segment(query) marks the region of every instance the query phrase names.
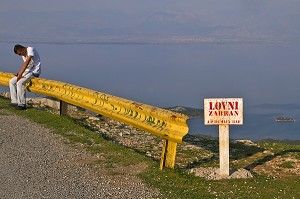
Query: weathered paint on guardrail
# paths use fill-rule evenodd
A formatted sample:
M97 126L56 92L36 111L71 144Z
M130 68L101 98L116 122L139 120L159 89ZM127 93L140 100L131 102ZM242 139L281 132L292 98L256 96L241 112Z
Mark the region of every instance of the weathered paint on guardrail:
M176 147L177 143L182 143L182 139L188 132L188 127L186 123L188 116L163 109L144 104L118 97L84 88L58 81L39 78L33 78L27 83L26 88L28 91L48 96L54 97L65 102L99 113L103 115L146 131L160 137L164 140L161 162L161 170L163 165L169 168L173 168L175 163ZM14 75L10 73L0 72L0 85L7 86L9 81Z

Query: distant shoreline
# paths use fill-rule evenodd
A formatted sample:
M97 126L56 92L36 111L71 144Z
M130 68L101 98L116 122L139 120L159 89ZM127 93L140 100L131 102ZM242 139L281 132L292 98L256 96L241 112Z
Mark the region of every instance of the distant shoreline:
M0 43L21 43L44 44L89 44L102 45L100 44L107 45L107 44L114 45L136 45L169 44L195 45L200 44L264 44L279 43L283 43L283 41L275 40L269 40L265 38L259 38L255 39L251 38L216 38L196 36L176 36L172 35L168 36L146 36L132 35L126 36L105 36L94 38L53 38L49 40L49 38L40 38L30 39L32 38L24 39L4 40L0 40Z
M174 107L164 108L166 109L174 112L181 113L188 116L190 120L191 119L194 119L203 118L204 112L203 114L203 109L192 108L188 107L180 106L176 106Z

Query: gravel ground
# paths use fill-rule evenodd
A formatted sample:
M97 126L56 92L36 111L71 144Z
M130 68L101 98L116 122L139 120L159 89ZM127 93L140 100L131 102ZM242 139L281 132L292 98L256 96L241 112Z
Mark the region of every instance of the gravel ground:
M95 159L95 157L82 150L64 144L64 139L51 133L50 130L43 127L18 116L8 114L4 110L0 110L0 188L0 199L25 198L162 198L158 190L147 188L134 174L116 175L109 175L109 171L100 165L96 170L87 164L91 159Z

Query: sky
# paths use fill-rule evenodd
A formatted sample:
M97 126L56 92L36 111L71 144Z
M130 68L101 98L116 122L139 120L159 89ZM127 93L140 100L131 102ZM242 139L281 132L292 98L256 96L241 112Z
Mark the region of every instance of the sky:
M18 42L30 44L57 43L101 43L109 42L130 43L134 42L183 43L206 43L253 44L262 43L267 45L258 47L248 46L227 48L225 45L220 48L210 47L206 50L190 47L192 53L184 52L177 46L175 50L165 47L165 52L169 54L169 59L163 60L154 47L151 49L147 47L131 47L132 53L112 47L111 51L115 50L130 56L137 54L141 56L127 61L125 56L119 57L120 61L105 57L107 52L102 51L102 62L117 70L113 65L128 62L128 65L139 64L146 60L157 67L163 63L167 64L172 61L178 65L178 71L173 72L173 75L180 78L182 82L190 87L198 83L205 96L212 96L222 88L226 88L230 91L239 91L239 87L243 87L246 96L260 103L268 102L275 103L298 103L300 96L298 89L299 82L298 75L300 71L298 54L300 47L300 0L232 0L228 1L214 0L90 0L54 0L50 1L40 0L28 0L24 2L17 0L0 0L0 43L14 43ZM72 52L69 47L64 47L71 52L59 50L59 55L57 50L51 48L51 55L43 52L43 46L39 45L45 66L57 65L64 61L68 64L63 58L72 58L72 53L80 57L80 52ZM1 49L0 60L0 65L8 65L17 63L11 55L11 49ZM186 103L190 106L196 107L203 95L195 94L193 102ZM219 65L220 73L213 77L203 74L214 73L214 65ZM150 58L140 59L143 55L141 50L152 52ZM147 77L148 82L153 81L150 87L160 89L160 85L153 86L159 79L152 80ZM187 74L179 67L184 65L191 69ZM178 91L174 90L169 95L175 99ZM177 103L184 105L184 99L174 101L173 106ZM157 78L169 72L162 69ZM165 91L161 90L159 94L166 100L168 96L162 96ZM196 69L191 67L195 63L202 67ZM102 77L109 84L111 77ZM229 64L235 64L242 67L237 69ZM190 78L188 82L184 82L183 77ZM182 93L186 90L181 83ZM237 78L238 83L232 78L228 81L230 77ZM208 81L215 79L215 84ZM166 80L168 85L174 83ZM203 79L200 83L195 79ZM161 102L153 102L153 104L161 104ZM157 64L154 59L162 62ZM57 60L52 58L60 56ZM146 69L139 72L150 71ZM173 60L173 55L178 55ZM219 58L216 62L215 55ZM281 55L280 50L285 51ZM234 60L237 54L239 58ZM226 68L222 68L222 62ZM205 89L211 90L205 93ZM61 56L62 52L66 56Z
M28 0L22 3L17 0L1 0L0 5L0 41L24 40L55 41L68 41L72 42L81 41L93 41L101 39L103 37L118 37L131 36L150 37L152 36L168 38L172 36L190 37L194 36L204 38L209 38L215 40L225 39L234 40L299 41L300 25L300 0L233 0L229 1L211 0L156 0L152 1L146 0L66 0L62 1L58 0L46 1Z

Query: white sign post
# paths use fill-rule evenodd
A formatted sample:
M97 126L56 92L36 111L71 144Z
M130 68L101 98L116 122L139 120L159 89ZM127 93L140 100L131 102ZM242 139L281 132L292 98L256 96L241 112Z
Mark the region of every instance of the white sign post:
M243 125L243 98L212 98L210 99L204 99L204 125L219 125L219 148L220 170L220 175L229 176L229 125Z

